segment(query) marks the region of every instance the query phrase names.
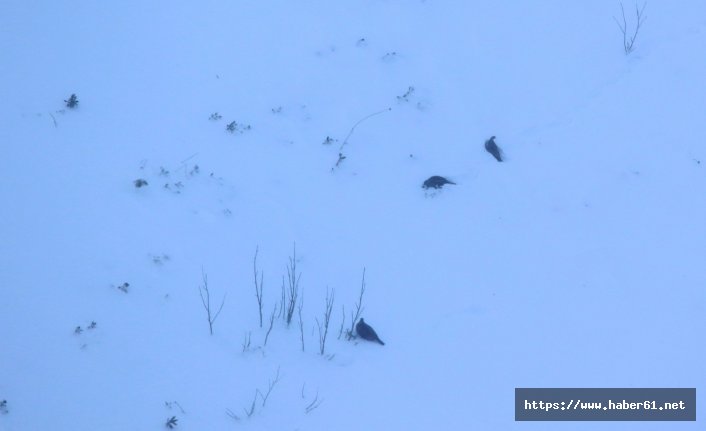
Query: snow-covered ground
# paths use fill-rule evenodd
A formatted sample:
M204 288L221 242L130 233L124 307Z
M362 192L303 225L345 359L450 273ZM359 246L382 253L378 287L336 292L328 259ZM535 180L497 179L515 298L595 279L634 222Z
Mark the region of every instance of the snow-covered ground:
M431 430L435 429L524 430L661 430L673 423L514 423L514 387L697 387L706 387L704 334L706 326L706 6L702 0L649 2L634 51L626 57L614 16L620 16L619 1L468 2L431 0L123 2L5 0L0 7L0 150L0 400L7 400L0 430L160 430L173 415L180 430ZM296 314L290 327L277 317L266 346L264 340L294 246L303 297L304 353ZM364 316L387 345L338 339L344 306L348 329L365 268ZM204 270L215 309L227 295L211 336L199 293ZM320 355L316 319L323 321L327 289L335 294L326 354ZM264 282L264 328L260 328L252 268L256 248ZM420 186L431 175L442 175L457 183L427 194ZM498 164L482 147L493 134L508 160ZM265 393L280 373L265 404L258 394L253 414L247 417L257 390ZM80 104L71 110L62 102L74 92ZM634 24L633 3L625 2L629 26ZM678 429L701 429L693 422L679 424Z

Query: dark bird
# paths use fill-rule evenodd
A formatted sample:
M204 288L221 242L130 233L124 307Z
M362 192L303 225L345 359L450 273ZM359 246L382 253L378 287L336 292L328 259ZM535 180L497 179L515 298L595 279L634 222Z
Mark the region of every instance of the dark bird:
M486 151L490 153L498 162L502 162L503 161L502 152L495 142L495 136L491 136L485 143L485 147Z
M376 341L382 345L386 344L382 341L381 341L374 329L370 326L364 322L363 318L360 319L356 326L356 331L359 336L364 339L370 341Z
M450 181L443 177L439 176L432 176L423 182L422 188L428 189L429 188L433 188L438 189L442 187L446 184L451 184L455 185L456 183Z

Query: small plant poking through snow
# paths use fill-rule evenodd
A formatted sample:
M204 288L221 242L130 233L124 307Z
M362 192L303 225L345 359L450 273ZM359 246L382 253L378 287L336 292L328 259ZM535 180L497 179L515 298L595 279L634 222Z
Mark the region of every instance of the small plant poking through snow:
M252 334L250 330L249 332L245 334L244 339L242 345L242 352L245 353L245 352L250 350L251 342L251 336Z
M118 286L117 285L117 290L118 289L125 293L129 293L128 292L130 286L129 283L125 282L124 283Z
M226 126L226 130L230 133L234 134L236 133L241 134L251 129L251 125L246 125L240 124L235 121L233 121Z
M68 99L64 101L66 105L69 109L73 109L77 107L79 103L76 94L71 94L71 95Z
M385 54L382 58L382 60L386 62L390 62L395 61L398 55L396 52L392 51Z
M0 414L8 414L9 412L7 405L7 400L3 400L1 401L0 402Z
M214 112L214 113L210 115L209 120L213 121L217 121L221 119L222 119L222 114L221 116L218 112Z
M181 194L181 190L184 186L182 182L180 181L172 184L166 183L165 182L164 188L172 191L177 194Z
M148 182L145 180L141 178L134 181L134 184L136 188L140 188L143 187L148 186Z
M397 97L398 102L403 103L409 102L410 98L413 94L415 92L415 88L411 86L409 86L406 92L402 95Z
M174 429L177 425L178 420L175 415L171 417L166 420L165 425L165 427L169 429Z
M324 140L322 144L325 145L330 145L338 141L337 139L332 138L329 136L327 136L325 140Z
M161 254L163 255L151 255L151 257L152 261L155 265L160 266L164 265L164 263L170 261L170 256L166 254Z
M95 321L91 321L91 323L85 327L89 330L92 330L97 328L97 324ZM77 326L74 330L74 334L79 335L81 335L84 331L84 330L81 326Z

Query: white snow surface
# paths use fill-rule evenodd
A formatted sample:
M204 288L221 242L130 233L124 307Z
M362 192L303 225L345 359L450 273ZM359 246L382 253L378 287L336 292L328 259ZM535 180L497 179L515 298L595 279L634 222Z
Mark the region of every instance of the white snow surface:
M649 1L634 52L626 56L614 17L620 15L619 1L581 0L570 2L360 0L324 1L86 1L4 0L0 6L0 149L0 400L7 400L7 414L0 414L0 431L159 430L175 415L178 430L622 430L703 429L698 423L514 422L515 387L692 387L705 388L706 263L706 4L701 0ZM277 318L266 346L263 339L295 246L303 296L304 353L296 316L290 327ZM366 268L363 315L387 345L338 339L344 305L347 328ZM319 355L316 319L323 319L327 288L336 294L325 356ZM199 293L204 269L215 307L227 295L211 337ZM255 248L264 278L265 328L259 326L253 274ZM434 174L458 183L426 194L420 184ZM492 134L508 159L498 164L482 147ZM252 417L245 417L257 390L265 392L279 370L279 377L264 407L259 397ZM341 151L347 158L335 168L340 147L358 120L383 110L358 124ZM80 104L71 110L62 102L74 92ZM251 129L226 132L231 120ZM633 25L633 3L625 2L629 25ZM141 177L150 185L137 189L133 182ZM319 407L307 413L318 393Z

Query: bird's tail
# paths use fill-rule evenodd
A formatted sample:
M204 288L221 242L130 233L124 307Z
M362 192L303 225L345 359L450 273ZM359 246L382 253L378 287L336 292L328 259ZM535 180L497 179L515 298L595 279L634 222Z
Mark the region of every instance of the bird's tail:
M377 340L381 345L385 345L385 343L381 340L378 338Z

